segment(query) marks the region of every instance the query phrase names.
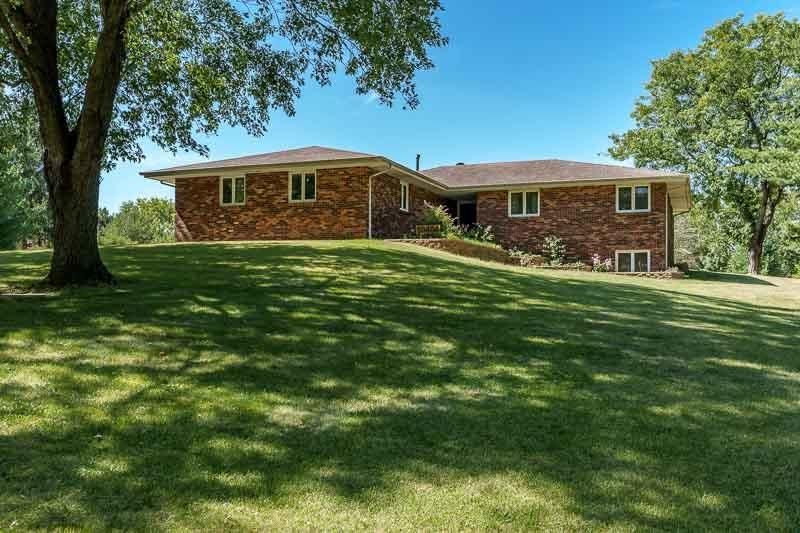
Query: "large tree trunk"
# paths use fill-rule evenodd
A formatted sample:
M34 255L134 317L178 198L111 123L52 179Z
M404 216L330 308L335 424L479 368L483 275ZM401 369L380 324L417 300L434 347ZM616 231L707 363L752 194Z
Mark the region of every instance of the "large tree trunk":
M751 223L751 236L748 251L748 273L752 275L756 275L760 274L763 250L764 243L766 239L768 231L774 219L777 208L783 197L784 191L784 187L772 184L762 179L760 186L761 195L759 208L757 213Z
M53 251L49 273L45 281L52 286L99 284L113 282L113 277L102 261L98 245L97 232L99 189L99 170L95 168L82 168L78 165L63 165L65 172L77 174L82 177L74 180L72 176L48 176L48 182L60 184L57 188L50 191L50 201L53 217ZM45 166L46 172L58 172Z
M97 220L99 189L99 174L125 58L125 30L131 13L128 0L104 0L100 3L102 22L86 84L80 116L72 129L69 125L59 85L57 29L58 2L54 0L27 0L11 2L0 0L0 28L7 38L32 88L39 118L39 130L45 151L44 170L47 180L54 225L54 250L47 282L54 285L107 283L114 279L101 261L97 240Z
M748 273L752 275L757 275L760 273L764 239L765 236L757 234L751 238L751 240L748 251Z

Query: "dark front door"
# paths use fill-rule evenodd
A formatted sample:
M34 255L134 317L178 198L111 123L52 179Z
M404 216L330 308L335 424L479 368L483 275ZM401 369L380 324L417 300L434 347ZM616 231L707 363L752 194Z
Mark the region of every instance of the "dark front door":
M459 217L458 224L470 226L477 222L476 202L468 202L460 201L459 204Z

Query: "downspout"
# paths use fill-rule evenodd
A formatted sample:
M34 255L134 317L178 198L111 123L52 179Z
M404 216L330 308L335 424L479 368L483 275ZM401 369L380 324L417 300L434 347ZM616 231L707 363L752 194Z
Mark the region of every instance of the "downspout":
M672 243L673 259L672 263L674 263L674 218L671 213L671 204L669 194L669 183L666 184L665 205L665 259L664 270L668 270L674 265L670 263L670 248L671 232L672 234ZM672 224L670 224L670 219L672 216Z
M389 166L385 169L369 176L368 183L368 239L371 240L372 238L372 201L373 179L374 178L383 174L394 168L390 163Z

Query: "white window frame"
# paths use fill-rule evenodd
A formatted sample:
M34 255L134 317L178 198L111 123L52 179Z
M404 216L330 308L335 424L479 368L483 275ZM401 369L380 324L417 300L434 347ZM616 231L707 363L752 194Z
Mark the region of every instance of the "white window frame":
M400 181L400 210L404 212L409 212L411 200L410 199L410 188L409 183L404 181ZM405 189L405 198L406 204L407 205L403 206L404 191Z
M228 207L229 206L240 206L246 204L247 196L247 179L246 175L242 175L238 176L221 176L219 179L219 202L220 206ZM235 202L236 194L236 179L244 179L244 196L242 202ZM227 203L224 202L223 187L224 180L231 180L231 202Z
M519 218L536 217L540 216L541 210L541 199L542 193L540 188L528 188L526 189L516 189L507 191L507 200L508 216L512 218ZM523 209L521 214L512 214L511 209L511 194L522 193ZM537 206L536 213L527 213L527 192L537 192Z
M288 172L287 179L288 187L288 191L287 195L289 203L293 203L297 204L315 202L318 196L318 182L317 169L297 169ZM299 174L301 175L301 198L298 200L292 199L292 175ZM305 199L305 176L312 173L314 174L314 197L311 199Z
M647 268L646 272L651 272L651 253L649 249L640 249L638 250L615 250L615 271L619 273L619 256L624 254L631 256L631 264L632 268L635 268L635 254L640 253L647 253ZM634 272L641 272L639 271L631 271Z
M650 183L633 183L631 184L619 184L616 186L615 203L615 209L617 214L640 213L651 212L652 200L652 188ZM648 193L648 205L646 209L635 209L635 189L638 187L647 187ZM631 209L625 210L621 210L619 206L619 191L624 188L628 188L631 189Z

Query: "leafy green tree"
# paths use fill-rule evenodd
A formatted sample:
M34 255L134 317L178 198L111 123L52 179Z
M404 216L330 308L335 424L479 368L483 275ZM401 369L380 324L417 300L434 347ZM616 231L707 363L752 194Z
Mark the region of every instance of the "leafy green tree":
M100 240L103 244L145 244L169 242L174 240L174 228L175 210L173 201L160 198L141 198L134 201L125 202L120 206L120 211L112 217L101 233Z
M749 230L736 209L713 207L699 202L690 213L676 217L675 232L676 258L679 262L686 261L693 267L716 271L746 272L748 268L748 246ZM765 242L761 270L762 274L789 276L800 273L800 194L790 192L778 208L768 236Z
M13 133L6 126L11 115L11 110L8 96L0 90L0 249L9 249L15 246L21 233L21 222L19 218L18 207L19 185L17 181L18 169L12 143Z
M101 235L105 229L113 220L114 216L107 208L104 207L99 209L98 214L98 231Z
M638 165L676 170L692 175L698 193L707 198L708 204L724 209L735 209L748 231L748 271L754 275L760 272L764 244L781 202L800 185L800 24L779 14L772 16L760 15L747 24L740 16L724 21L706 32L701 44L693 50L674 52L665 59L655 61L645 97L638 101L632 114L637 126L626 133L612 135L610 153L618 159L633 158Z
M13 207L3 196L0 200L0 250L5 249L13 249L17 243L19 238L20 230L18 222L16 218L16 212ZM0 187L5 195L6 189L5 183L0 182Z
M739 214L735 209L725 208L712 208L699 202L689 213L677 217L675 230L676 248L676 257L679 262L686 261L695 267L713 271L737 271L733 266L734 259L742 249L746 250L747 234L746 225L742 223Z
M53 213L53 252L48 280L52 284L106 282L114 279L101 260L97 242L99 179L101 171L119 160L141 160L142 152L137 140L147 137L164 149L208 152L193 135L215 133L222 123L239 126L255 136L265 133L271 111L278 109L291 115L301 87L310 78L327 85L339 66L355 80L357 93L375 92L387 106L399 97L411 108L419 104L414 81L416 71L433 67L427 49L445 45L438 19L440 0L0 0L0 91L31 92L38 111L39 130L44 152L43 165Z
M771 275L785 276L800 275L800 194L796 193L788 196L777 210L773 227L764 245L764 258L761 272Z
M51 225L48 207L46 184L41 170L42 150L38 137L35 109L30 98L15 100L7 93L0 93L0 207L1 245L6 248L13 247L20 242L32 242L38 245L48 244Z

